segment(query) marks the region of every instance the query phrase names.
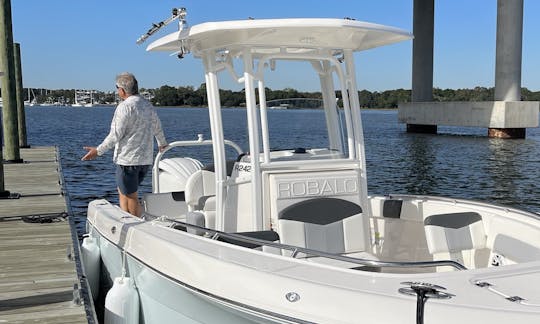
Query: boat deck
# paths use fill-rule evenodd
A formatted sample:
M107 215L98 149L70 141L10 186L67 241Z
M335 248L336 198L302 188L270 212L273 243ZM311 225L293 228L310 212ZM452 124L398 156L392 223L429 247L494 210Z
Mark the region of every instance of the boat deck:
M19 199L0 199L0 323L88 323L85 306L80 296L80 292L73 287L80 287L74 255L78 255L78 245L74 248L71 228L68 213L69 209L64 194L64 186L56 147L38 147L27 149L21 149L21 157L25 163L15 164L4 164L4 188L12 193L21 194Z

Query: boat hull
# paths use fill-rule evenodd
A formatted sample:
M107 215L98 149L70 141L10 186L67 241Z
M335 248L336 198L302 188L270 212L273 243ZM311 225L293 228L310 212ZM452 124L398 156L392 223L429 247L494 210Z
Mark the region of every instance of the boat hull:
M424 282L443 286L453 298L442 300L430 299L426 305L425 322L445 323L487 321L494 323L505 323L518 320L522 323L535 323L540 316L540 306L524 306L511 302L473 284L480 278L499 276L501 272L494 268L438 273L380 273L343 269L241 247L177 230L157 221L145 222L126 215L119 208L99 200L89 211L89 233L98 239L104 271L102 281L107 284L122 274L123 267L127 275L134 280L139 295L141 323L313 323L357 323L361 318L364 323L414 323L416 314L416 297L401 295L398 291L406 281ZM510 267L505 273L521 274L529 280L540 280L539 263ZM294 293L298 298L288 298Z
M241 305L223 299L191 286L177 279L172 278L145 264L130 255L126 255L126 274L135 281L141 305L140 313L141 323L256 323L297 323L303 321L290 319L280 319L264 312L251 309L246 305ZM111 288L114 278L122 276L122 250L101 235L96 234L100 244L104 269L101 273L101 285L106 288Z

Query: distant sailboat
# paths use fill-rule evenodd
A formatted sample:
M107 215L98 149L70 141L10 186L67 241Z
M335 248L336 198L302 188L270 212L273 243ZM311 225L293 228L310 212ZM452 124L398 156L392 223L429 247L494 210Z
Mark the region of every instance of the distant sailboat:
M31 100L29 105L32 106L34 106L38 104L37 101L36 95L35 94L33 90L34 89L31 89L31 93L33 97L33 99Z
M27 106L33 106L37 104L37 100L35 95L33 91L33 89L28 88L28 96L26 101L24 101L24 105Z

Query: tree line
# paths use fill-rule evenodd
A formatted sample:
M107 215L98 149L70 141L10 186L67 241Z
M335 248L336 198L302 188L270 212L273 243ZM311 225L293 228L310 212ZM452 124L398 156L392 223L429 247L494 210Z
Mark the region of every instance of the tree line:
M197 88L190 86L184 86L176 87L165 85L155 89L140 89L141 94L150 99L155 106L196 107L207 107L206 84L202 84ZM411 90L405 89L397 89L378 92L365 90L358 91L361 108L397 108L399 103L411 101ZM494 101L494 88L476 87L472 89L447 89L433 88L433 101ZM265 88L266 101L281 99L296 98L323 99L321 92L304 92L289 88L274 90ZM74 95L74 90L57 90L33 89L39 102L43 102L47 99L54 101L62 99L69 102ZM245 90L236 91L228 90L220 90L221 105L225 107L240 107L245 106ZM540 101L540 91L531 91L526 88L522 88L521 99L525 101ZM96 92L94 98L98 103L115 102L114 92ZM342 106L341 92L337 91L338 104Z
M189 87L174 87L165 85L157 89L147 90L153 94L152 103L157 106L188 106L192 107L207 106L206 88L203 83L199 88ZM380 91L359 90L359 97L361 108L397 108L399 103L411 101L411 90L403 89ZM434 88L433 93L433 101L494 101L494 88L476 87L473 89L446 89ZM274 90L265 88L266 101L281 99L296 98L323 99L321 92L303 92L288 88L281 90ZM244 91L220 90L220 97L222 106L227 107L238 107L245 106L245 95ZM522 87L521 96L523 101L540 101L540 91L534 92ZM336 95L341 102L341 92L337 90Z

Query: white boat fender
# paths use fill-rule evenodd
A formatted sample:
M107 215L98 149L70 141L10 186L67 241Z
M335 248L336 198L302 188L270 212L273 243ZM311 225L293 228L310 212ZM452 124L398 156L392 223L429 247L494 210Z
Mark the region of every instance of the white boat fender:
M133 279L127 277L116 277L112 287L107 294L105 300L105 309L104 324L134 324L139 323L139 297Z
M94 300L96 300L98 296L99 292L100 280L100 250L96 238L89 236L84 238L81 246L82 260L85 271L86 276L89 286L91 294Z

